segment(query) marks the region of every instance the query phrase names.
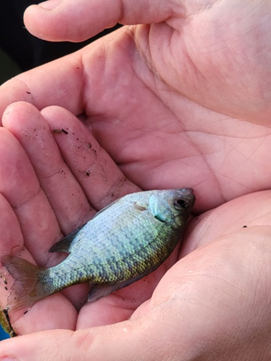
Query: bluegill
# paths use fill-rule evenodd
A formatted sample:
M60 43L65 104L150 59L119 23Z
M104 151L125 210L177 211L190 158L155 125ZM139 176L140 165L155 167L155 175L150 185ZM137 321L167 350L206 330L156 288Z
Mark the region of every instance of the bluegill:
M97 213L94 218L62 239L51 248L49 252L68 252L67 258L57 265L48 269L36 266L18 257L6 256L2 258L2 263L15 280L8 299L8 309L19 309L31 306L39 300L74 284L89 282L91 286L88 301L92 302L132 283L147 275L159 267L173 251L181 237L195 201L193 190L189 188L175 190L156 190L133 193L125 196L114 202Z

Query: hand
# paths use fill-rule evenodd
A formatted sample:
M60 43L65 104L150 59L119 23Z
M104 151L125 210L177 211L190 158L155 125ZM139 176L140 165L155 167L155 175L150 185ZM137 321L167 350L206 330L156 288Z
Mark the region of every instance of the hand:
M86 287L72 288L65 295L57 294L47 298L34 305L26 315L11 314L13 325L20 334L41 330L47 330L0 343L0 356L14 356L19 360L101 359L128 360L136 358L144 360L171 359L207 360L210 356L220 360L266 360L270 359L269 346L269 333L264 331L269 329L271 307L268 294L271 275L270 218L271 190L240 197L202 215L191 222L182 251L178 255L178 249L160 269L149 277L92 304L85 304L78 314L76 309L80 304L80 299L85 297ZM4 127L0 131L0 153L1 161L0 176L2 227L4 231L0 254L13 251L24 243L28 251L23 251L23 256L31 257L47 267L60 260L48 256L47 250L60 234L60 227L68 232L92 213L88 200L82 191L88 192L90 188L83 181L89 179L93 186L102 186L105 174L116 174L124 180L117 168L103 150L99 148L90 134L86 132L78 120L64 111L68 134L54 133L54 140L49 128L42 115L32 105L28 106L28 113L18 115L23 104L15 104L12 111L4 116ZM96 172L97 178L82 177L84 166L90 164L89 170L97 170L97 164L104 165L103 172ZM94 150L99 150L97 162L93 163L93 155L86 146L91 141ZM129 319L113 326L91 327ZM9 292L2 291L0 295L2 305ZM100 192L89 192L88 198L95 202L93 197ZM177 258L181 258L169 271L165 271ZM56 129L53 125L47 117L51 130ZM115 190L119 183L111 184ZM156 283L165 274L156 288ZM79 147L80 153L73 151ZM128 186L133 187L127 180Z
M160 11L150 1L147 11L139 1L137 11L131 2L123 3L123 9L114 19L127 23L152 21L153 25L142 25L126 27L78 52L15 78L1 88L0 115L11 102L22 100L30 102L40 109L53 105L60 105L77 115L84 113L87 126L130 179L142 188L196 186L198 191L198 210L207 210L239 195L271 187L268 170L270 146L268 125L271 105L269 88L271 67L269 59L270 50L269 31L269 3L250 2L244 7L238 0L234 6L212 1L208 7L206 1L183 3L174 8L171 2L166 0ZM52 40L64 39L81 40L97 31L96 26L112 26L111 13L105 3L100 3L98 12L94 1L82 2L82 11L77 1L46 1L44 5L60 4L55 10L45 10L38 6L31 7L26 14L27 25L34 32ZM110 1L110 7L114 6L115 2Z
M139 6L143 18L139 21L135 12L134 22L149 22L151 18L154 25L124 28L77 53L20 76L3 86L0 91L2 112L13 100L27 100L43 111L40 116L29 104L18 103L7 108L3 118L4 127L19 139L35 170L26 174L37 185L45 183L52 166L44 173L48 152L37 152L41 137L35 138L33 129L49 124L51 129L82 129L78 137L80 146L95 139L81 141L83 136L89 137L74 116L84 113L84 123L115 162L119 165L119 170L107 157L107 174L111 176L111 168L115 169L116 175L112 175L111 186L116 188L125 173L128 188L120 187L119 196L138 187L145 189L191 186L196 190L198 212L204 211L243 194L269 187L269 130L266 125L269 119L269 58L268 22L259 21L269 12L265 3L254 9L252 1L244 9L236 2L234 8L220 2L205 8L198 3L186 11L186 16L178 16L180 8L164 12L164 23L155 4L150 7L150 15ZM184 258L166 273L151 299L137 309L131 302L136 298L139 303L148 298L165 269L155 276L139 297L134 295L135 287L142 290L143 282L94 304L83 307L77 320L76 306L85 291L79 288L79 297L71 291L64 297L58 294L34 306L29 313L17 319L15 323L20 334L48 328L82 328L111 323L132 317L132 321L85 331L49 331L24 337L1 344L0 355L11 354L21 359L33 360L51 357L55 359L54 349L65 360L65 354L78 359L110 355L117 360L132 358L159 359L164 352L173 352L173 359L217 356L221 360L225 359L262 360L269 358L264 331L269 325L267 316L270 312L265 289L269 282L269 193L259 193L227 203L223 207L203 215L199 226L194 225L181 254ZM46 222L55 217L56 226L47 237L42 232L42 243L34 243L29 225L23 232L26 246L35 260L48 266L59 260L55 259L48 260L47 246L60 237L60 228L65 233L90 214L89 203L97 209L111 199L105 197L106 189L93 180L97 187L95 191L79 177L91 163L91 159L82 165L76 157L76 137L68 148L65 134L53 134L63 154L64 172L69 171L69 177L54 181L57 185L42 186L44 194L29 211L20 210L21 218L34 212L46 203L52 205L47 211ZM67 185L68 194L73 194L72 187L81 189L81 201L70 207L71 215L66 215L63 204L63 185L76 174L76 179ZM19 194L18 182L13 184L12 193L6 190L8 168L2 167L2 193L18 214ZM2 149L3 153L23 164L19 156L24 153L12 144ZM26 133L32 118L31 113L38 122ZM6 210L8 222L14 226L14 213L12 217ZM73 115L53 105L60 105L70 110ZM247 229L243 229L243 218L249 220ZM194 251L200 245L209 243L207 247ZM53 12L48 12L47 28L49 23ZM19 244L17 240L2 249ZM26 192L31 200L29 182ZM20 224L27 223L16 214ZM252 46L257 38L257 50ZM175 253L167 266L174 262ZM221 309L227 308L221 318ZM244 307L240 307L240 298L244 303ZM208 233L202 233L208 225ZM85 311L89 317L81 317ZM123 19L123 23L133 22ZM215 30L216 38L211 37Z

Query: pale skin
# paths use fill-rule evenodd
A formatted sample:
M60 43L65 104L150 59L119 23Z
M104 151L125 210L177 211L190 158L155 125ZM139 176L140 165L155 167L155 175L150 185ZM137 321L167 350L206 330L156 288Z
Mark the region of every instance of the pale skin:
M92 304L86 304L78 311L87 292L86 284L49 297L34 305L28 313L18 312L10 314L14 329L23 336L0 343L0 361L9 356L21 361L76 360L216 360L259 361L270 360L271 300L270 296L271 274L271 172L270 165L271 143L270 117L271 111L271 27L270 2L248 1L150 1L57 1L49 0L47 6L60 5L52 10L33 5L25 14L26 27L35 35L53 41L67 40L81 41L118 22L125 24L153 24L128 26L76 53L18 76L0 88L0 108L3 126L0 130L1 254L21 251L21 256L47 267L60 261L61 255L46 252L53 243L94 215L96 211L121 195L141 189L193 187L197 198L193 219L189 225L182 247L177 249L166 263L149 277ZM8 293L1 283L0 304L6 304Z

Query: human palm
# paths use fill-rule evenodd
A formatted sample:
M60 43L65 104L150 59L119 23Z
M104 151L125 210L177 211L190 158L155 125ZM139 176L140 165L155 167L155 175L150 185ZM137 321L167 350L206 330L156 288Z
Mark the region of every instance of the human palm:
M270 232L270 192L246 194L270 188L269 164L270 140L268 117L270 111L269 80L270 66L269 62L268 21L258 22L268 10L268 4L257 6L252 2L242 8L241 3L230 6L213 1L210 7L192 5L185 15L181 13L181 6L163 18L157 12L144 15L155 24L124 28L76 53L18 77L1 87L1 111L12 101L24 100L32 104L18 102L10 105L4 113L0 147L2 161L0 183L6 236L1 251L9 253L24 242L27 251L22 251L22 256L33 257L38 264L49 266L60 261L59 255L46 253L52 243L93 216L94 212L123 194L140 189L193 187L197 198L195 213L201 213L200 218L192 220L182 251L176 250L167 262L149 277L92 304L86 304L78 311L87 292L87 286L78 286L39 302L25 315L18 314L11 316L19 333L56 328L78 329L113 323L130 318L154 333L159 329L157 319L163 316L167 325L182 324L178 331L184 341L187 336L186 331L191 322L187 310L198 316L199 323L192 327L193 333L200 333L214 314L206 312L206 305L211 305L221 315L221 307L225 305L225 294L231 295L232 308L224 314L244 331L241 325L240 298L247 297L247 310L255 309L253 302L260 303L264 289L270 277L268 236ZM264 320L260 313L249 324L253 324ZM225 324L225 318L214 320L214 326ZM83 36L76 34L76 25L72 39L79 40ZM264 268L267 274L255 287ZM7 294L1 296L1 303L5 302ZM271 312L268 302L264 311ZM213 332L210 325L206 338ZM125 323L115 330L131 325ZM123 17L122 22L133 23ZM251 276L251 268L258 270ZM242 290L237 298L235 290ZM146 336L142 331L142 343ZM257 295L257 286L262 290Z

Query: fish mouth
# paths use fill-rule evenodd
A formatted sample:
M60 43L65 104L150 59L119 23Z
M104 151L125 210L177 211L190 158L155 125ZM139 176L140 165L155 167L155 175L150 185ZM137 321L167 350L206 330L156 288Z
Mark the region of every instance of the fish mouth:
M192 188L182 188L184 189L180 189L181 195L181 196L187 200L191 203L191 206L193 206L195 202L195 197L194 192Z

